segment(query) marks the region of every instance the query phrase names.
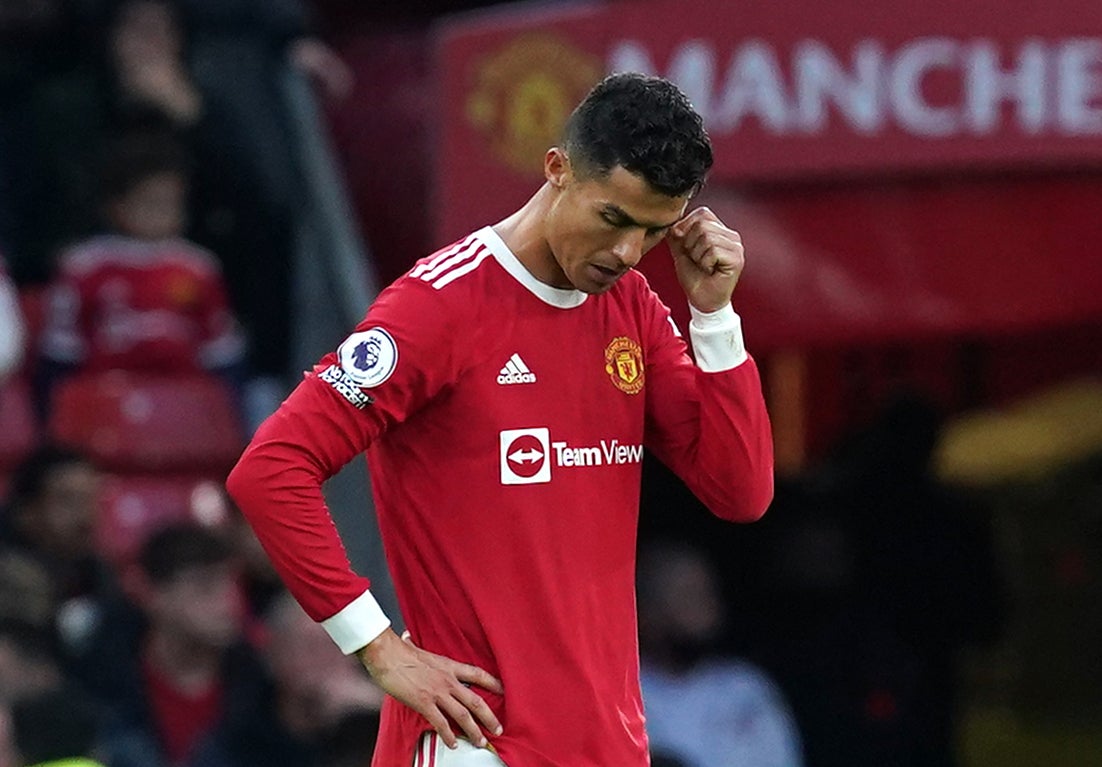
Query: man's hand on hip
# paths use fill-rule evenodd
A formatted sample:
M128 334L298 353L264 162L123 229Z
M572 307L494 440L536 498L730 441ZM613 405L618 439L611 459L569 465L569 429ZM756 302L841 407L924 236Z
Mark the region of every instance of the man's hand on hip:
M450 748L456 748L457 740L449 719L457 723L470 742L482 748L488 742L479 725L497 736L502 730L500 723L485 701L466 685L475 685L498 694L503 694L502 683L483 669L428 652L414 645L406 633L401 638L389 627L377 638L356 653L360 661L383 690L407 706L421 714Z

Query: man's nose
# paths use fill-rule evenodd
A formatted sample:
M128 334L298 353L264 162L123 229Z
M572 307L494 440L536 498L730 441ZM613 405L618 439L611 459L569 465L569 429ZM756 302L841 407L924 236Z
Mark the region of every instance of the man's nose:
M623 267L630 268L636 266L642 258L643 252L642 247L645 234L642 229L637 230L633 229L626 232L617 242L612 252Z

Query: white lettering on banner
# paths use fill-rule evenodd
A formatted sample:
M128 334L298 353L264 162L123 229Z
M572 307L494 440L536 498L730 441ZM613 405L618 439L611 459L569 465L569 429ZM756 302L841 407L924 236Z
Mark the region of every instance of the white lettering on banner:
M1058 89L1057 104L1057 115L1066 132L1076 135L1093 135L1102 134L1102 39L1084 38L1068 41L1058 51L1056 65Z
M883 127L885 114L880 108L880 69L884 54L881 45L872 41L863 41L855 47L852 77L841 64L827 46L817 41L803 41L797 45L793 62L796 106L801 131L812 134L823 131L827 126L829 102L837 104L841 115L853 128L862 133L873 133Z
M1017 104L1016 121L1022 132L1033 136L1043 130L1046 117L1045 88L1046 66L1046 53L1043 41L1033 40L1025 43L1019 48L1014 68L1008 71L1001 70L998 46L989 41L978 41L967 48L964 54L968 63L964 72L964 119L971 133L981 135L997 129L1002 103Z
M888 80L891 99L896 119L903 128L916 135L933 136L947 136L958 132L958 125L954 111L949 107L937 107L927 103L922 90L922 82L930 72L938 68L949 69L955 67L957 46L952 40L945 38L919 39L903 47L897 55Z
M826 130L833 113L858 134L874 135L892 125L911 135L929 138L994 134L1011 124L1026 135L1102 136L1102 38L1074 38L1047 42L1030 38L1010 47L989 39L960 40L948 37L920 37L891 50L876 40L858 40L844 57L819 40L797 41L786 60L775 46L758 39L745 40L726 53L700 38L686 41L674 49L664 73L659 71L649 50L640 41L621 40L611 48L608 71L637 71L663 75L680 85L716 135L738 132L745 120L753 119L772 135L816 134ZM937 102L927 92L927 81L930 77L951 78L959 85L959 96ZM721 77L720 55L726 55L727 66Z
M767 43L760 41L750 41L740 47L731 62L725 82L725 88L716 105L715 119L720 126L736 125L744 114L756 114L766 128L774 132L785 131L788 114L784 94L784 76L774 51Z

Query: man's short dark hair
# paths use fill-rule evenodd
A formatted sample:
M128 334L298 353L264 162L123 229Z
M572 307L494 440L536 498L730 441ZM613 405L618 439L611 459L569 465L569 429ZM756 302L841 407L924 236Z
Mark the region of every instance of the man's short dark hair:
M664 79L633 73L611 74L595 86L569 117L564 133L563 146L579 175L606 175L617 166L643 177L654 190L674 198L699 191L713 162L712 147L701 118L679 87Z
M154 584L165 584L171 581L183 570L226 563L232 559L233 549L223 536L196 523L180 523L164 527L154 532L141 548L139 559L140 566L146 577Z

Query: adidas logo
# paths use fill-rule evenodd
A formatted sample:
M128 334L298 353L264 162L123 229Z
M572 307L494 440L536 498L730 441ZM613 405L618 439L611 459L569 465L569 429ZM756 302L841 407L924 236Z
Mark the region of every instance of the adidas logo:
M502 385L532 383L536 382L536 376L530 370L518 354L514 353L502 369L497 377L497 382Z

